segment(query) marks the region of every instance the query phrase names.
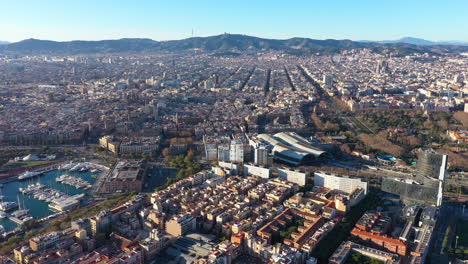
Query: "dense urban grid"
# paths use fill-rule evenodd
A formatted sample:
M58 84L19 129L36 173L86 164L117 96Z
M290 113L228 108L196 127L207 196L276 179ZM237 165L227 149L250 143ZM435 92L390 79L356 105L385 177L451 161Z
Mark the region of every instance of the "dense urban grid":
M415 52L404 55L366 48L340 50L334 53L299 53L262 49L243 51L210 51L199 49L176 51L108 53L69 55L24 55L0 54L0 211L0 221L12 221L10 227L0 225L0 263L73 263L80 264L103 263L269 263L273 264L358 263L462 263L468 259L468 214L464 210L468 200L468 67L468 53L440 54ZM24 202L42 202L51 213L38 216ZM41 179L51 177L53 172L62 189Z

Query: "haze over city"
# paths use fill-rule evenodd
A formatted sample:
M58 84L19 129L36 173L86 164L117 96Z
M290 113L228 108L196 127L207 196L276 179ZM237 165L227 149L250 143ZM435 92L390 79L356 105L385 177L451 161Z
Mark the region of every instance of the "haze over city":
M285 3L281 1L180 1L152 1L148 0L128 1L77 1L67 2L54 0L44 1L25 0L12 2L4 0L0 12L0 40L14 42L30 38L61 41L78 40L95 40L129 38L150 38L156 40L171 40L191 37L193 28L195 36L208 36L221 34L225 32L250 35L266 38L285 39L295 37L303 37L319 39L384 40L394 40L403 37L414 37L437 41L459 40L468 42L468 33L463 29L468 28L468 22L466 18L467 2L462 0L440 1L402 1L373 1L369 0L351 1L312 1L296 0Z

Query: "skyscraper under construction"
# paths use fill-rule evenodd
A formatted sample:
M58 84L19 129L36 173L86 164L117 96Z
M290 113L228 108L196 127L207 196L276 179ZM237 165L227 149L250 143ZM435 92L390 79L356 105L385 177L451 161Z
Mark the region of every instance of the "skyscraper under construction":
M382 190L391 193L399 195L403 201L408 202L430 203L439 206L442 204L444 186L447 173L447 166L448 156L434 151L435 150L427 150L421 152L418 157L416 178L415 180L409 179L404 180L398 179L384 178L382 182Z
M446 176L447 170L447 155L436 152L432 150L428 150L420 153L418 159L417 166L416 181L417 181L425 185L438 185L438 180L444 180Z

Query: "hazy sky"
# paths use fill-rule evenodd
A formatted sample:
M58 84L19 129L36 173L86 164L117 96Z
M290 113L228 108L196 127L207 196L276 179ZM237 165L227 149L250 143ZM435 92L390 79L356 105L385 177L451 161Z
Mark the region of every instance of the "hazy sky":
M333 0L185 0L6 0L0 0L0 40L15 41L30 38L57 40L91 40L141 37L161 40L180 39L190 37L193 28L195 36L217 35L225 32L251 35L269 38L307 37L319 39L386 40L409 36L435 40L459 40L468 41L468 0Z

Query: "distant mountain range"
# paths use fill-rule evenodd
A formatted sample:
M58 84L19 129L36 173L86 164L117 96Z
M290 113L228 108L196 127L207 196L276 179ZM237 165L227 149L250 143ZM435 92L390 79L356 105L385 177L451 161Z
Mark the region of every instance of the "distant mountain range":
M10 43L11 42L4 41L0 41L0 45L5 45Z
M366 41L361 41L359 42L370 43L379 43L383 44L396 43L403 43L417 45L453 45L464 46L468 46L468 42L458 41L432 41L419 38L407 37L403 37L403 38L396 40L373 41L369 41L365 40Z
M250 36L234 34L223 34L209 37L196 37L179 40L165 41L158 41L147 39L128 38L116 40L88 41L73 41L61 42L45 40L29 39L18 42L0 46L0 54L31 55L65 55L107 53L133 53L137 52L182 51L197 49L209 52L255 52L273 50L283 51L295 54L311 54L315 53L328 54L338 53L343 50L369 48L375 52L386 53L391 52L395 55L407 55L415 53L421 53L444 54L454 52L468 52L468 46L456 45L434 45L407 43L401 41L380 43L365 41L337 40L332 39L320 40L305 38L293 38L284 40L272 39L267 39Z

